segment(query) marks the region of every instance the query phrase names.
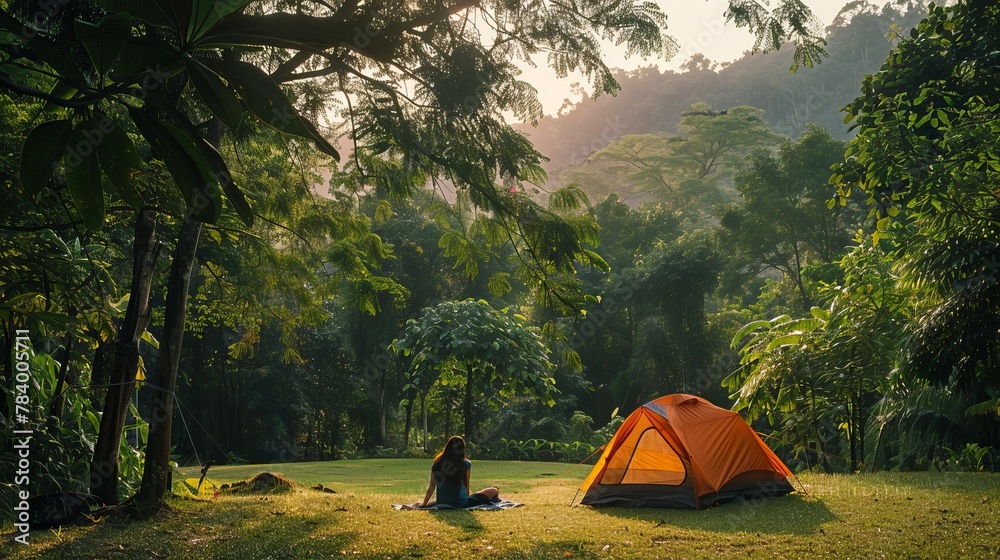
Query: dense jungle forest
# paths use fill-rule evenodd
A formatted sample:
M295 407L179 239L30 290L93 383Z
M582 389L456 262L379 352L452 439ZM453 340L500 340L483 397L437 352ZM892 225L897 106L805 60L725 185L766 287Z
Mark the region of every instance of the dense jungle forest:
M591 79L554 115L545 115L508 60L527 47L503 43L499 54L431 24L474 3L460 2L441 15L422 1L358 47L355 21L340 31L355 40L353 51L311 29L326 13L354 12L357 2L230 2L180 19L145 2L105 1L66 2L29 36L18 35L32 2L0 1L0 179L0 340L3 344L0 479L8 487L17 460L11 448L22 404L34 422L35 492L82 491L115 503L148 486L161 494L169 475L148 467L430 456L454 433L465 434L472 458L579 462L600 448L633 410L661 394L690 393L742 414L793 471L991 470L1000 450L1000 311L997 279L1000 154L997 6L991 3L852 2L820 33L827 58L806 46L790 74L795 44L721 65L696 54L679 71L606 69L589 57L556 50L554 67L579 67ZM499 19L545 44L576 45L573 33L555 22L539 31L510 13ZM625 39L650 52L669 50L651 14L620 13L652 25L632 27ZM29 361L33 379L20 393L19 362Z

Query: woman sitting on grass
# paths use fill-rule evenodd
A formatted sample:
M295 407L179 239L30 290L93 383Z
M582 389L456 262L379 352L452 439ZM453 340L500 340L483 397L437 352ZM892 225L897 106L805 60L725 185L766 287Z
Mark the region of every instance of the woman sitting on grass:
M427 507L439 504L451 506L457 508L466 508L493 502L499 502L498 489L494 487L486 488L470 495L469 491L470 487L471 462L465 457L465 442L461 436L453 436L446 444L444 450L435 457L432 467L429 486L422 502L414 502L411 507ZM436 489L437 495L436 501L429 502Z

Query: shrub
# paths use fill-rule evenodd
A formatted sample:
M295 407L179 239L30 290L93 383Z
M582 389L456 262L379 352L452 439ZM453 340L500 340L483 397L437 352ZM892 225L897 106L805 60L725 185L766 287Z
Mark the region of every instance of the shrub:
M946 447L942 449L948 454L940 458L935 458L931 467L940 471L975 472L992 471L994 467L991 454L992 447L982 447L974 443L968 443L962 450L956 451Z

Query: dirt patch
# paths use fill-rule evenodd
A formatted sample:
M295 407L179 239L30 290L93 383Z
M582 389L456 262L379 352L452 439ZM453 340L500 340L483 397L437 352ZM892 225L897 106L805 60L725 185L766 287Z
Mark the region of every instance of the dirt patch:
M311 487L309 487L313 490L318 491L326 493L336 493L336 491L331 488L326 487L321 484L317 484Z
M277 491L284 491L289 490L295 486L295 483L279 474L266 472L262 472L244 481L237 482L232 484L223 484L220 488L220 492L225 493L271 493Z

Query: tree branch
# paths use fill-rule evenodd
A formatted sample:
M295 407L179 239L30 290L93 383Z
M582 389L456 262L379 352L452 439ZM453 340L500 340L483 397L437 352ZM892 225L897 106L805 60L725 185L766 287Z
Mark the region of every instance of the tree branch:
M58 106L67 108L80 109L88 107L92 105L92 101L75 101L62 99L36 89L14 83L0 77L0 87L18 95L24 95L40 99Z
M412 20L394 25L388 28L389 32L398 33L424 26L441 21L446 21L449 17L462 11L479 5L479 0L459 0L457 3L449 7L417 17Z

